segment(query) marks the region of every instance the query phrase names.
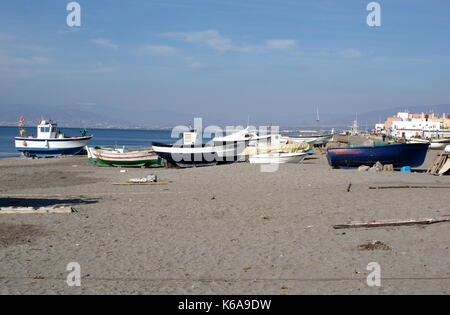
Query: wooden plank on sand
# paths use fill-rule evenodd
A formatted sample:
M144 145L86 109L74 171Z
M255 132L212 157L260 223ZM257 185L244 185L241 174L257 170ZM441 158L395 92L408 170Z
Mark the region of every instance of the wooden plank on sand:
M399 226L423 225L445 222L450 222L450 217L446 217L442 216L443 217L429 218L414 219L400 220L384 220L363 222L353 221L348 222L344 224L336 225L333 226L334 229L365 228L382 227Z
M401 185L399 186L370 186L369 189L375 190L382 189L450 189L450 186L437 186L417 185Z
M66 214L74 212L76 212L75 208L69 207L37 207L39 208L31 207L1 207L0 210L0 214Z

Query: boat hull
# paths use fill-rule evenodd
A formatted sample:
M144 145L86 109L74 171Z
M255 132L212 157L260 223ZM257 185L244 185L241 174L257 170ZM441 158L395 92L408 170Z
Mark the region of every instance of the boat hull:
M181 167L206 166L221 164L228 164L245 159L241 154L248 142L239 142L223 143L211 143L199 145L190 145L166 144L154 142L152 145L155 152L157 154L163 159L167 161L169 165Z
M308 153L268 153L266 154L261 154L253 155L249 156L249 162L252 164L277 164L294 163L298 163L305 159Z
M364 165L370 166L378 162L385 164L392 164L396 169L404 166L417 167L423 164L429 147L429 143L408 143L406 144L393 144L381 146L365 147L333 148L327 148L327 157L329 165L333 167L358 167Z
M153 142L152 147L156 154L163 159L166 160L169 166L187 167L217 165L217 156L215 151L215 147L210 145L196 145L198 146L190 145L176 145Z
M89 147L87 148L88 154L88 161L92 164L99 166L133 167L152 167L161 166L165 163L158 155L152 151L133 151L121 153L113 150L106 150Z
M15 137L15 144L16 150L22 153L27 156L34 157L50 157L64 155L75 155L79 153L86 145L93 136L89 136L85 137L73 138L51 139L41 139L21 137Z

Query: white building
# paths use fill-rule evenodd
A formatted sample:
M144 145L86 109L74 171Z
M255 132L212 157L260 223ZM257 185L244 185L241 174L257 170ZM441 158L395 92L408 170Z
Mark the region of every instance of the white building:
M385 124L376 124L375 127L375 133L378 134L386 134L387 132L385 126Z
M432 138L437 136L440 132L442 128L441 123L437 122L420 119L412 119L408 118L401 121L393 121L391 125L391 136L396 137L400 137L408 139L415 137Z

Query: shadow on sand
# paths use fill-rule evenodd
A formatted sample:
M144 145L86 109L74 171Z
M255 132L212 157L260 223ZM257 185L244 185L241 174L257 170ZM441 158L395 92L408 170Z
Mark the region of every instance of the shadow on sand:
M61 206L65 206L82 205L93 204L98 202L98 198L83 199L79 198L63 199L52 199L30 198L0 198L0 207L38 207Z

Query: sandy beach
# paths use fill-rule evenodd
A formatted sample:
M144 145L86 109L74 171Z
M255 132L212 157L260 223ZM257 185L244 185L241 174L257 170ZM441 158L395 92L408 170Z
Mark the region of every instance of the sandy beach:
M103 168L91 166L83 156L36 160L16 158L0 159L0 206L43 206L67 204L79 211L71 214L0 214L0 294L450 294L450 223L415 226L336 230L331 226L351 220L405 219L449 215L449 189L399 189L369 190L369 186L415 184L450 185L450 176L437 177L421 173L384 172L380 173L330 169L324 155L320 153L298 165L291 164L281 165L277 172L261 173L260 166L247 163L188 169L129 169L123 174L119 168ZM111 184L153 174L172 182L165 185L123 186ZM66 265L71 262L79 262L82 274L81 287L68 287ZM366 282L367 266L372 261L381 265L381 287L369 287ZM381 249L367 250L360 246L376 240L386 245ZM431 152L423 169L433 160L435 153Z

